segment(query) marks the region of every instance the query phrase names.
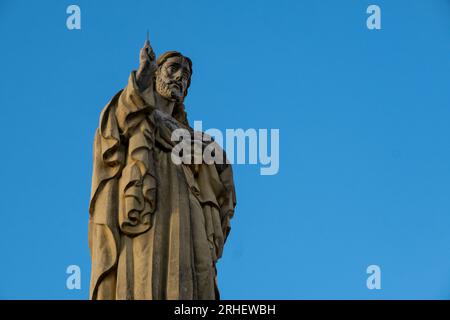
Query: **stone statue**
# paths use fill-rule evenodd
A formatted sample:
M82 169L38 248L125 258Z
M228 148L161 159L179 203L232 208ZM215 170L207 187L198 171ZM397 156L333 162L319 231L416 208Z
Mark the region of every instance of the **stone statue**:
M89 244L92 261L90 299L219 299L216 264L222 254L224 245L230 230L230 220L233 216L236 201L232 169L224 154L224 163L175 164L170 155L176 143L171 140L171 133L178 128L183 128L192 133L192 142L198 142L198 134L189 125L183 102L188 92L192 73L192 64L190 59L175 51L166 52L156 59L148 38L140 52L140 64L138 70L131 73L126 87L115 95L102 111L98 128L95 135L91 197L89 209ZM214 140L209 142L201 141L203 148Z

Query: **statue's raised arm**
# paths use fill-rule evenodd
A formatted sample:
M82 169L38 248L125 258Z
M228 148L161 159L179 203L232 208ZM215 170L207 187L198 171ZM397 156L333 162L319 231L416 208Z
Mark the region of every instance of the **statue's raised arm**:
M147 39L144 44L143 48L140 50L139 61L139 67L136 73L136 81L138 86L140 90L144 91L149 87L153 85L154 74L157 69L156 58L154 51L150 44L149 40Z

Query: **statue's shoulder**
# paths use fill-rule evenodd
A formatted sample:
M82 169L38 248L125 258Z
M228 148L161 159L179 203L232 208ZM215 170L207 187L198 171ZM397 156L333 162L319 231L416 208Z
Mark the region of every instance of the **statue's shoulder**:
M122 89L114 95L112 99L104 106L100 114L99 121L99 128L102 128L111 117L111 116L115 115L115 110L119 100L120 96L123 91L123 89Z
M104 114L108 113L111 109L116 107L118 103L120 96L124 90L125 89L121 89L114 95L104 107L102 110L101 114L100 119L102 119Z

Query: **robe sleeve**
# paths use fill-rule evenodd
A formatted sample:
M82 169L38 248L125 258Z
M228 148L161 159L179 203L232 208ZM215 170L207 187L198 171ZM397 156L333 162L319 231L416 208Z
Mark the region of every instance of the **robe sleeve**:
M231 228L230 220L233 218L236 204L236 195L233 177L232 166L228 163L223 164L218 171L220 179L224 187L223 193L219 201L220 202L221 220L222 231L224 236L224 242L225 242L230 232Z
M222 256L225 243L230 232L231 228L230 220L233 218L236 204L236 197L231 164L228 163L225 152L213 141L215 152L222 152L224 163L212 164L208 165L204 164L200 166L196 176L196 181L198 185L199 199L202 205L204 211L206 232L208 240L212 245L212 255L215 262Z

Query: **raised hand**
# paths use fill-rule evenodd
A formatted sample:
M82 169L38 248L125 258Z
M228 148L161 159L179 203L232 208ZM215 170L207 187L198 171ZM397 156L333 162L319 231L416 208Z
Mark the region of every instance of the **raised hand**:
M138 86L141 90L145 90L151 85L153 78L154 72L156 71L157 67L156 61L155 54L150 44L149 40L146 40L143 47L140 51L139 61L140 61L139 67L136 73L136 79Z

